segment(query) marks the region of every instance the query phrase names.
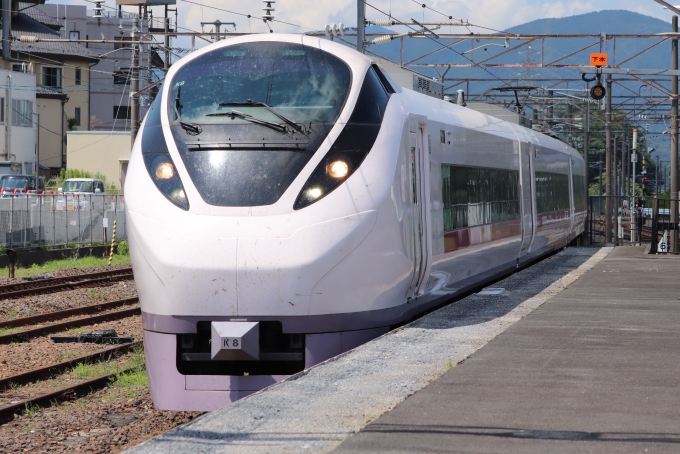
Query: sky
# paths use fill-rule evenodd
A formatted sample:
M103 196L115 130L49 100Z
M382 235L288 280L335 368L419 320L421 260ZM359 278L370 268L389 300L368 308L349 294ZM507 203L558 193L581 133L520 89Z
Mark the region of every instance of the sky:
M399 20L422 19L429 21L448 20L448 16L458 19L465 19L471 23L492 29L501 30L538 19L563 17L610 9L624 9L670 21L671 13L653 0L600 0L596 1L572 0L370 0L366 8L366 17L370 20L388 18L381 12L390 13ZM275 32L299 33L311 30L322 30L326 24L341 23L353 27L356 23L356 0L277 0L275 4L275 19L289 24L278 22L270 24ZM180 27L197 31L201 30L200 21L212 22L217 19L223 22L236 22L236 31L249 32L267 32L268 28L260 18L264 4L261 0L194 0L207 6L199 6L183 0L177 0ZM82 0L46 0L51 4L87 5L90 10L93 6L93 2ZM103 5L115 8L115 0L106 0ZM162 10L159 6L154 14L159 17ZM220 8L234 12L219 11L208 6ZM251 14L250 18L232 13ZM428 8L421 8L424 2ZM477 32L483 29L472 29Z

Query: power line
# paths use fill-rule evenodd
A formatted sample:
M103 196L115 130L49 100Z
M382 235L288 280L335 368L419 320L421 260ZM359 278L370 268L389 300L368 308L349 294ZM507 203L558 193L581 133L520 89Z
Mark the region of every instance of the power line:
M189 3L203 7L209 8L225 12L248 18L249 19L253 17L257 17L258 16L253 16L249 14L240 13L220 8L191 1L189 0L183 0L184 2ZM296 24L274 19L272 22L276 22L297 27L309 30L317 30L312 28L306 27Z
M444 49L449 50L466 59L472 64L477 67L483 70L493 77L498 80L505 85L508 85L505 81L496 75L490 72L488 69L481 66L463 54L442 43L438 40L433 38L427 34L421 35L427 38L439 45ZM364 0L358 0L382 14L389 17L389 15L383 11L376 7L370 4ZM414 31L420 31L406 23L400 20L401 24Z

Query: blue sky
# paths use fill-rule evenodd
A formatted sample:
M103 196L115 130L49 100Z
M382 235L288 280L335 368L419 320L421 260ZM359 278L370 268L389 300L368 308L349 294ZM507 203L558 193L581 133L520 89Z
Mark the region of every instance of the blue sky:
M602 0L596 1L574 0L375 0L368 2L376 8L367 7L367 19L376 19L385 17L379 10L392 13L394 17L404 20L413 18L434 21L446 20L445 14L460 19L466 19L471 23L494 29L504 29L541 18L562 17L609 9L624 9L670 21L671 13L652 0ZM300 32L312 29L322 29L326 23L341 22L353 26L356 22L356 0L277 0L275 18L298 26L274 23L274 30L278 32ZM218 19L224 22L236 22L238 31L267 32L267 28L258 17L262 14L263 3L259 0L195 0L199 3L253 16L250 20L243 16L194 5L181 0L177 0L181 26L194 30L200 30L200 22ZM92 7L94 3L83 0L47 0L47 3L62 3ZM115 7L115 0L105 0L104 5ZM420 7L422 3L444 15Z

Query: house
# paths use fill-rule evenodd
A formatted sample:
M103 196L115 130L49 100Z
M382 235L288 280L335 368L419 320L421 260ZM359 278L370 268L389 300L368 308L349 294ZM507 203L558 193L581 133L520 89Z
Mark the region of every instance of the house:
M9 55L3 54L2 66L6 69L19 73L32 74L36 81L36 104L33 112L36 122L40 119L38 142L41 168L55 175L66 163L64 136L66 130L70 128L88 129L90 112L89 88L90 84L90 67L99 61L97 54L79 43L61 42L40 42L32 44L20 43L20 36L35 36L39 38L62 38L59 31L60 23L40 10L36 4L12 1L11 6L10 34L12 38Z
M38 127L34 117L34 112L36 101L36 81L33 75L18 73L5 69L0 69L0 126L0 174L19 173L31 174L37 171L38 150L36 143Z
M87 123L87 127L81 126L77 130L123 131L129 131L131 115L130 102L130 70L132 59L132 49L130 33L132 29L134 15L126 12L113 9L105 9L100 22L95 19L92 11L88 11L85 5L43 4L32 8L47 16L61 27L60 36L67 39L102 39L116 41L116 43L89 43L84 45L88 51L98 56L98 61L90 66L89 105L89 117L82 117L82 121ZM157 56L156 52L149 52L148 45L143 45L139 57L141 68L149 68L152 56ZM149 84L148 71L142 70L140 76L140 90ZM148 19L138 21L138 29L143 33L148 31ZM147 110L143 108L140 114L140 119Z

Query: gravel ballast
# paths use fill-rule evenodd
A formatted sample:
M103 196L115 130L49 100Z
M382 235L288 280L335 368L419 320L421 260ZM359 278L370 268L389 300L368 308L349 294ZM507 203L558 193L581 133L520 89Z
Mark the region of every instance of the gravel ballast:
M208 414L132 449L130 453L210 453L235 452L253 453L300 452L329 452L351 435L464 360L523 317L563 290L606 256L612 248L595 249L571 248L492 285L505 290L499 295L472 295L425 316L380 338L303 372L280 383L217 411Z

